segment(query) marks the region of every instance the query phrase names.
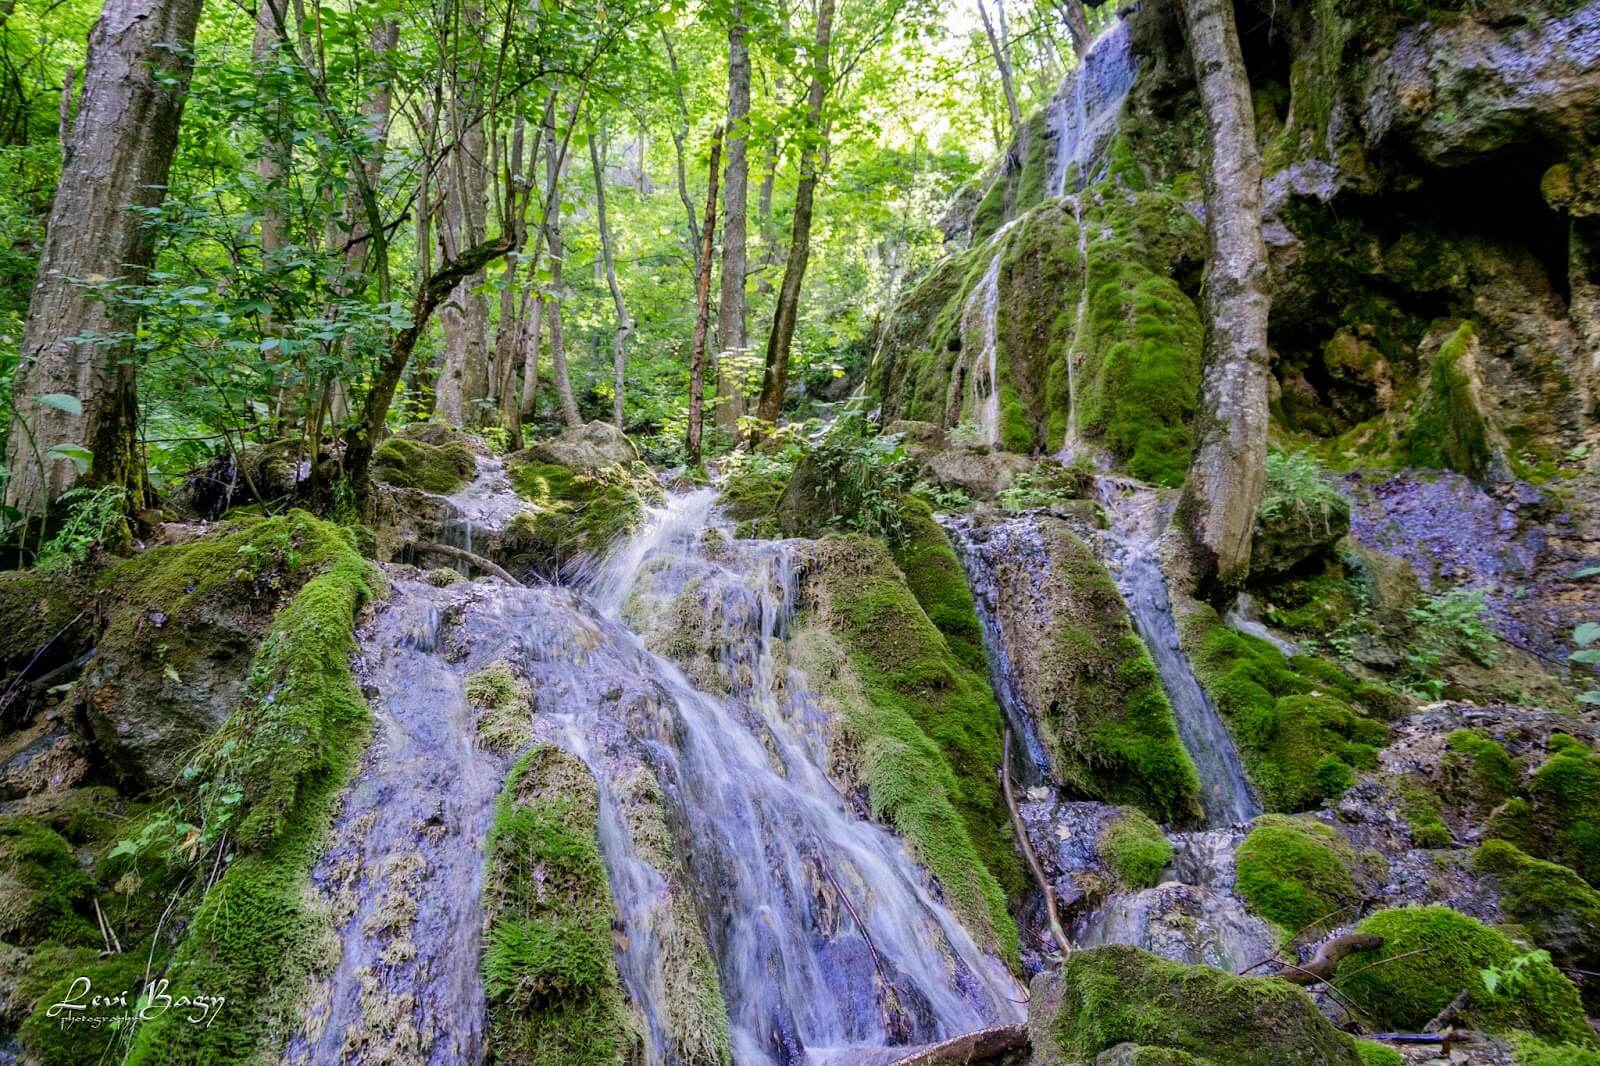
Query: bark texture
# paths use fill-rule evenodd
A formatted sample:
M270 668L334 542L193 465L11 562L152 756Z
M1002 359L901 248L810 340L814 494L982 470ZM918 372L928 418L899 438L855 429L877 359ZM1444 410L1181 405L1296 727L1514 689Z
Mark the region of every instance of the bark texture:
M616 273L613 240L607 213L605 190L605 167L598 143L600 139L597 133L591 129L589 148L595 183L597 221L601 243L601 257L606 281L613 301L616 318L612 334L613 357L613 423L619 430L623 428L624 416L624 393L626 362L626 342L634 327L634 321L628 311Z
M816 187L820 177L820 150L827 133L821 112L830 77L830 54L834 0L821 0L818 7L816 34L812 59L812 75L808 90L807 130L800 160L800 179L797 186L790 246L764 363L763 384L756 416L767 425L776 425L787 386L790 350L797 319L799 299L809 257L811 229Z
M583 424L572 391L565 349L561 302L562 273L564 244L561 227L560 197L556 194L565 171L565 154L558 147L552 118L545 126L545 151L548 186L552 193L547 199L547 216L545 231L550 277L550 297L545 306L552 361L552 377L563 419L569 428L578 428ZM572 112L569 116L569 125L577 116Z
M137 410L135 372L128 343L85 344L72 338L130 330L132 322L125 310L95 298L79 283L82 279L141 280L153 257L153 234L130 208L159 206L176 145L201 0L108 0L90 36L83 87L32 293L13 393L16 411L6 457L12 473L5 501L27 514L39 514L80 477L72 461L47 458L48 450L59 443L88 449L94 455L89 477L95 483L140 487L143 473L135 445ZM38 403L35 396L68 393L80 401L81 415Z
M722 253L717 335L718 357L718 423L731 431L736 430L739 418L745 413L745 399L729 355L741 355L746 345L745 322L745 280L747 267L748 125L751 69L742 6L735 4L729 35L729 89Z
M696 466L700 463L704 416L704 365L709 316L711 263L718 193L718 176L722 143L722 130L719 126L714 132L710 152L708 185L704 224L697 258L696 313L691 352L689 417L686 440L686 451L689 466Z
M1261 162L1256 143L1252 104L1231 0L1184 0L1182 5L1202 104L1208 151L1203 175L1209 250L1203 289L1205 325L1203 378L1193 453L1176 519L1188 543L1193 578L1202 587L1233 584L1247 573L1255 515L1264 491L1268 414L1267 269L1261 219Z

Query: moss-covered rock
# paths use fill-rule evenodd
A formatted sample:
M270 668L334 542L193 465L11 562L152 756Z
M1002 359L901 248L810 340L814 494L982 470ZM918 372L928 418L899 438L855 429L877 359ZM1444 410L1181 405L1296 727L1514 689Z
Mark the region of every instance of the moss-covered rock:
M642 465L603 467L591 473L582 473L563 465L514 457L508 464L508 475L517 493L531 506L511 519L506 532L507 549L515 559L555 572L579 557L602 552L613 540L635 528L647 503L660 498L660 487Z
M9 815L0 817L0 939L16 944L28 945L46 941L70 945L96 944L101 941L92 917L93 885L80 867L69 843L56 832L31 819Z
M974 934L1014 962L1018 953L1017 931L1006 907L1006 888L1021 888L1022 876L995 770L1001 761L1001 718L986 676L966 665L923 611L883 544L860 536L830 537L816 544L804 594L805 613L790 644L793 656L836 713L833 765L851 781L864 785L873 814L897 828L918 860L939 880L955 911Z
M1534 773L1528 783L1529 821L1536 853L1573 868L1592 885L1600 885L1600 755L1570 736L1555 733L1550 740L1552 754Z
M928 618L940 632L961 663L981 676L987 676L988 661L981 624L964 569L944 531L934 519L930 507L924 502L911 496L903 505L901 535L891 543L891 552L912 593Z
M1486 814L1519 791L1519 775L1506 749L1481 729L1454 730L1447 738L1445 752L1439 762L1441 789L1458 804Z
M612 952L613 901L598 843L599 800L596 785L581 761L548 745L530 750L511 771L499 797L487 845L487 875L484 893L486 931L482 967L490 1014L488 1040L494 1061L512 1066L620 1066L628 1062L639 1036L628 1010Z
M1502 437L1490 416L1478 363L1479 341L1471 323L1464 323L1437 348L1426 388L1402 440L1403 458L1411 466L1454 470L1478 481L1492 476L1501 481L1510 478Z
M503 660L496 660L468 677L465 686L467 702L477 711L475 724L479 743L490 750L513 755L533 740L532 716L533 706L531 686L517 675L511 664Z
M1236 889L1251 910L1277 925L1285 934L1294 935L1316 926L1333 927L1348 919L1365 895L1371 879L1363 868L1365 860L1329 826L1308 818L1290 818L1279 815L1262 815L1236 851Z
M1122 886L1128 889L1140 889L1155 885L1161 872L1172 859L1173 846L1155 822L1137 809L1123 808L1101 833L1097 841L1098 852Z
M84 581L74 576L57 573L43 574L36 571L0 571L0 673L7 673L24 665L83 610L87 603L89 591ZM65 652L77 645L69 639L61 650ZM71 658L70 652L59 657L59 662Z
M357 611L377 586L376 577L345 531L296 511L283 520L304 533L296 570L313 574L277 615L255 653L243 697L225 727L208 740L185 775L196 785L199 809L188 813L194 823L227 835L231 860L196 905L166 973L172 995L225 996L227 1021L207 1027L187 1024L179 1012L167 1012L139 1027L126 1061L136 1065L233 1062L273 1052L297 1012L293 1000L313 968L325 962L327 924L306 906L305 886L331 821L334 802L368 736L371 716L350 669ZM227 569L202 581L230 581ZM190 884L209 883L198 874Z
M1357 772L1376 768L1377 750L1387 741L1388 728L1380 718L1393 714L1393 694L1381 687L1363 684L1329 661L1310 656L1287 657L1271 644L1223 626L1210 608L1198 607L1181 620L1183 642L1198 677L1218 707L1241 750L1249 777L1269 810L1290 812L1314 808L1348 788Z
M418 489L435 494L446 495L456 491L470 481L476 471L476 457L464 442L454 441L436 445L402 436L392 436L382 442L372 455L372 469L374 478L396 487Z
M525 461L563 466L580 475L593 475L615 466L630 466L639 459L638 451L622 431L609 423L592 421L582 426L567 430L558 437L531 445L521 456Z
M1388 909L1369 916L1356 928L1383 938L1381 947L1351 954L1340 962L1336 978L1340 988L1382 1028L1419 1031L1463 990L1469 993L1468 1004L1458 1015L1465 1024L1496 1034L1522 1029L1550 1039L1600 1046L1586 1022L1577 990L1551 963L1523 957L1510 977L1504 974L1526 951L1499 932L1445 906ZM1497 970L1503 974L1492 991L1484 979L1483 970Z
M1129 946L1110 946L1072 952L1058 972L1035 978L1028 1022L1035 1052L1042 1063L1060 1064L1092 1061L1099 1053L1126 1043L1172 1049L1212 1062L1243 1066L1361 1066L1357 1045L1322 1016L1304 991L1277 978L1235 976L1209 967L1173 962Z
M1268 457L1266 491L1257 513L1251 546L1250 577L1254 581L1291 570L1316 555L1329 553L1335 544L1349 531L1350 509L1348 502L1321 477L1321 471L1301 454L1274 453Z
M1199 778L1178 733L1156 666L1131 625L1117 585L1089 547L1062 520L1040 517L990 530L990 544L995 547L996 613L1017 683L1033 715L1059 782L1082 795L1138 807L1160 821L1185 820L1199 815Z
M1569 970L1600 972L1600 895L1569 868L1533 858L1507 841L1489 840L1473 853L1473 867L1499 891L1502 915L1521 926L1541 948L1548 950L1556 964ZM1584 990L1586 1006L1593 1014L1600 1003L1600 988L1588 980L1579 985Z
M98 1011L102 1017L133 1013L139 1002L148 960L144 953L132 951L104 956L90 949L46 949L31 956L14 995L29 1012L18 1031L28 1062L46 1066L88 1066L118 1059L126 1045L129 1030L125 1025L80 1023L64 1025L60 1016L48 1017L49 1005L69 1000L86 1004L93 995L124 999L130 1008L108 1007ZM82 979L89 980L89 992L83 992Z

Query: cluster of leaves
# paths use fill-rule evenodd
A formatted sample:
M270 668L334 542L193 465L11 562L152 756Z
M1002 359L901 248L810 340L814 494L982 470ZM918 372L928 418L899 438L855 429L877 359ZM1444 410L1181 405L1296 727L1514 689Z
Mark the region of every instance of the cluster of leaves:
M1272 450L1266 457L1266 487L1259 513L1262 519L1270 520L1289 510L1301 514L1315 514L1326 519L1338 495L1328 483L1326 467L1307 450L1287 451Z
M1569 661L1587 666L1600 665L1600 622L1588 621L1578 625L1573 632L1574 651L1569 654ZM1600 706L1600 688L1588 688L1576 697L1583 703ZM1576 579L1587 579L1600 575L1600 566L1583 567L1572 576Z
M1485 590L1456 587L1425 597L1407 613L1414 627L1412 648L1407 657L1409 679L1422 695L1436 698L1443 688L1436 675L1441 662L1447 655L1462 655L1484 666L1492 666L1496 657L1498 640L1487 618Z
M837 509L842 523L847 530L896 540L902 531L904 498L914 481L914 467L897 437L877 433L876 427L857 413L849 412L836 419L814 444L811 454L821 494L829 499L848 503Z

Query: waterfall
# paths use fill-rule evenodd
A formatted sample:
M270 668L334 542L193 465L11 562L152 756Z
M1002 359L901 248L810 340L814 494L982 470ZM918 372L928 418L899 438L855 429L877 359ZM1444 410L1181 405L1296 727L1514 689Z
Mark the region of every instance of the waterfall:
M1017 220L1011 220L1002 225L987 241L985 247L993 249L985 272L969 294L962 310L961 331L964 352L976 350L976 356L962 356L967 396L958 398L960 407L975 413L983 442L997 447L1000 439L1000 397L998 385L998 334L999 274L1003 256L1002 240ZM959 370L951 386L959 388L963 375Z
M1092 45L1075 69L1070 72L1051 105L1051 128L1054 136L1055 150L1051 187L1058 198L1066 195L1069 177L1075 170L1078 191L1104 176L1105 162L1101 154L1114 132L1121 103L1132 86L1137 70L1131 47L1131 36L1126 22L1119 18Z
M1080 269L1073 334L1065 356L1067 371L1069 404L1066 427L1058 459L1064 465L1071 465L1080 448L1079 420L1080 416L1078 366L1090 295L1087 230L1084 225L1082 209L1082 191L1070 198L1075 222Z

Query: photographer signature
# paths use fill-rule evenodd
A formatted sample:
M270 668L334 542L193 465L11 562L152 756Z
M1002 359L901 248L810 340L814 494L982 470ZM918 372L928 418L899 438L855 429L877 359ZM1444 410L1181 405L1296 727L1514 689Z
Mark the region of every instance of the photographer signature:
M75 977L65 997L47 1008L45 1017L60 1020L63 1025L87 1023L95 1027L114 1019L149 1021L171 1010L184 1011L184 1020L191 1024L209 1026L219 1014L227 997L198 994L173 996L169 991L170 983L166 978L158 979L130 1002L130 993L127 989L114 994L95 993L89 977Z

